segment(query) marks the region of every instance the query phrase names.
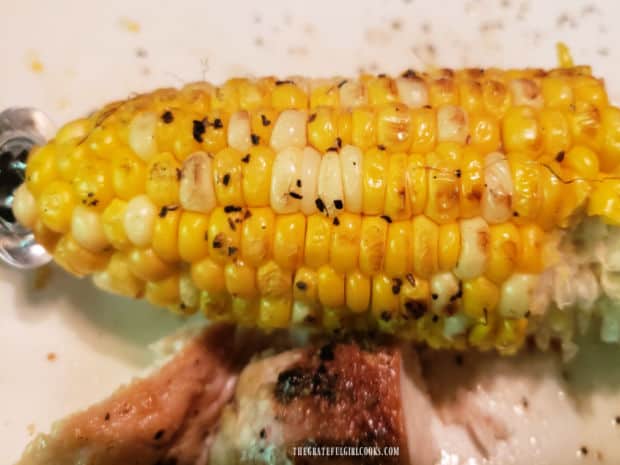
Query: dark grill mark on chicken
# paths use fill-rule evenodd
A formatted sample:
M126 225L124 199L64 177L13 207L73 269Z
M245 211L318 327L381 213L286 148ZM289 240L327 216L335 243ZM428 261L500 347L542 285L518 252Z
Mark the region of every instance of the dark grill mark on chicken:
M369 447L400 446L403 455L405 451L404 442L405 434L400 402L399 378L400 374L400 353L391 346L376 352L363 351L355 342L323 345L319 350L305 348L301 360L279 373L274 389L276 417L285 425L284 431L294 431L287 443L293 446L305 446L309 438L318 446L346 446ZM383 457L360 457L357 463L378 464L392 464L401 463L401 457ZM297 464L309 464L334 463L333 459L310 457L290 457Z

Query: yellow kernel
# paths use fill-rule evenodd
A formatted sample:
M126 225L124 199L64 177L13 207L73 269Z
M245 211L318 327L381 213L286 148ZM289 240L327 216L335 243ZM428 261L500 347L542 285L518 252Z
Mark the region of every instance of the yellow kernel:
M192 280L199 289L215 294L217 294L225 291L225 284L224 267L218 263L209 258L204 259L192 264L190 271Z
M121 150L114 155L113 166L112 179L114 190L117 196L124 200L130 200L136 196L144 193L146 181L146 167L139 158L127 150Z
M288 82L284 82L281 84L274 87L271 97L271 103L273 108L279 111L282 111L288 109L306 109L308 106L308 98L303 90L293 83Z
M61 181L51 181L41 193L37 201L40 217L45 225L52 230L59 233L64 233L68 232L70 228L73 209L76 203L76 199L72 187L69 183Z
M329 307L339 307L344 305L345 301L345 295L344 274L339 273L329 266L322 266L317 270L318 288L318 296L322 305Z
M174 157L169 153L163 153L152 157L147 167L146 193L152 202L158 207L175 205L179 203L179 184L181 172L181 167Z
M181 211L177 208L171 209L163 206L155 221L153 231L152 242L152 246L157 255L169 262L175 262L179 260L179 249L178 245L179 231L179 224L181 216Z

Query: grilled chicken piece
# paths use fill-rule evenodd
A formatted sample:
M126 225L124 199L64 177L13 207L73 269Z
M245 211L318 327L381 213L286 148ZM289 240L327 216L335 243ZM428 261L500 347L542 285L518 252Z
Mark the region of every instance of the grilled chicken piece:
M168 363L152 375L121 388L106 400L55 424L50 435L39 435L28 447L17 465L92 465L154 465L191 465L204 463L205 440L216 426L222 409L233 395L238 374L251 353L246 349L253 344L238 345L235 340L235 329L229 326L214 326L192 340Z
M18 465L192 465L375 464L399 464L422 465L473 463L503 464L507 463L582 464L586 453L598 463L620 463L620 449L614 439L617 435L620 395L607 387L617 385L613 363L620 353L598 344L586 344L578 353L585 370L562 364L559 357L552 354L524 354L509 359L487 354L460 354L419 349L389 341L346 340L338 342L312 341L301 348L285 334L242 333L227 326L215 326L191 340L166 365L146 378L120 389L106 401L56 424L51 434L37 437L27 449ZM397 456L320 458L294 455L292 447L314 446L397 447Z
M120 389L107 400L57 423L49 435L40 435L29 445L18 465L113 465L124 464L147 465L322 464L396 464L429 465L437 462L440 456L431 422L439 419L426 389L416 350L389 341L371 342L365 339L334 342L317 342L295 347L299 342L282 333L268 336L249 331L242 333L228 326L214 326L195 337L163 367L149 376ZM294 447L333 446L370 447L382 454L390 447L393 455L318 458L296 455Z

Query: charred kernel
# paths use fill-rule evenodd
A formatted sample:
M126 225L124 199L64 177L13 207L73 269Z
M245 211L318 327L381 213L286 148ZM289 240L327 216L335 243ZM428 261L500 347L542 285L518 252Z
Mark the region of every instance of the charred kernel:
M516 211L514 211L513 214L514 217L518 217L519 215L520 214Z
M321 198L317 198L315 201L315 204L317 208L320 212L324 212L326 207L322 199Z
M266 432L265 428L262 428L259 433L260 438L263 439L266 437Z
M340 225L340 222L338 218L336 217L334 217L333 221L333 225L337 226Z
M340 88L348 82L349 81L345 79L338 83L337 87Z
M235 223L232 218L228 217L228 222L229 226L232 231L235 231L236 229Z
M212 243L213 248L217 249L222 247L222 243L221 240L217 239L214 239L213 244Z
M203 142L203 137L206 131L205 123L202 121L197 120L193 120L192 134L195 141L201 143Z
M271 121L263 114L261 114L261 121L263 126L269 126L271 123Z
M227 213L238 212L242 210L242 207L238 206L230 205L228 205L224 207L224 212Z
M228 185L230 181L230 177L231 177L229 173L227 173L223 176L222 181L222 182L224 186L228 186Z
M240 160L244 163L249 163L250 159L250 155L249 153L247 154Z
M386 149L387 148L383 145L381 144L377 146L378 149L382 151L385 151Z
M416 73L415 71L411 69L407 69L401 76L405 78L414 78L416 77Z
M214 129L219 129L223 128L223 123L221 119L220 118L216 118L213 122L212 126L213 126Z
M388 311L382 311L380 316L382 320L386 322L390 321L392 316L390 312Z
M342 139L339 137L337 137L336 140L336 142L338 149L342 148Z
M228 256L230 256L234 255L237 251L238 250L237 247L231 246L229 246L228 249Z
M157 431L153 437L154 440L159 440L164 436L165 432L165 430L161 429Z
M416 282L414 277L413 274L409 273L407 275L406 273L406 278L408 282L409 282L411 286L415 287L416 286Z
M317 115L316 113L313 113L309 115L308 119L308 123L311 123L316 119Z
M302 199L303 197L302 195L296 192L292 191L290 192L289 193L290 197L294 198L295 199Z
M252 214L250 210L246 210L244 214L244 219L248 219L249 218L253 215Z
M291 80L277 80L276 82L275 80L275 85L278 86L286 84L293 84L295 83Z
M105 415L104 419L105 421L109 421L110 419L110 414L108 411Z
M557 162L561 162L563 161L565 156L565 152L563 151L559 151L561 152L558 152L555 158L555 159Z
M259 136L255 134L251 134L251 141L253 145L258 145L260 141L260 137Z
M392 223L392 220L390 216L386 215L382 215L381 218L382 219L388 223Z
M437 300L438 299L438 295L435 293L434 292L431 296L433 300Z
M297 281L296 284L295 284L298 289L304 291L307 289L307 285L305 282L301 281Z
M302 181L301 179L297 179L296 182L296 186L299 188L303 187L302 186Z
M180 168L176 168L176 176L178 181L180 181L182 178L182 174L183 176L182 170Z
M333 201L334 207L339 210L343 208L343 204L342 200L338 199L337 199Z
M320 360L325 361L333 361L335 358L334 352L334 348L332 344L327 344L323 346L322 346L319 351L319 356Z
M167 110L161 116L162 121L166 124L169 124L173 122L174 118L174 117L171 111Z
M462 173L460 169L456 169L455 174L456 177L459 178L461 177Z
M426 109L432 109L432 106L428 104L426 105L424 105L423 108Z

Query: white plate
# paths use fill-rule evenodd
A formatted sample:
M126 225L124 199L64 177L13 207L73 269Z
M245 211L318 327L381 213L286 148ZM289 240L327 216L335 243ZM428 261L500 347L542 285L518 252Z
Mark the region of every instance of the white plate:
M554 66L556 41L561 40L571 46L576 62L592 64L596 74L605 76L611 96L620 103L620 67L616 66L620 2L547 1L506 0L434 1L410 0L337 2L333 0L243 2L239 0L199 1L142 0L138 1L24 0L3 2L0 29L2 72L0 91L0 109L12 106L34 106L47 112L58 124L136 91L206 79L217 82L234 75L255 74L351 75L361 70L392 72L434 64L452 67L473 66ZM144 304L104 295L85 281L75 280L56 268L46 290L33 291L33 275L0 267L0 295L3 301L0 317L0 463L12 463L35 431L48 430L51 420L97 400L149 363L147 345L180 324L179 319ZM55 362L46 358L54 352Z

